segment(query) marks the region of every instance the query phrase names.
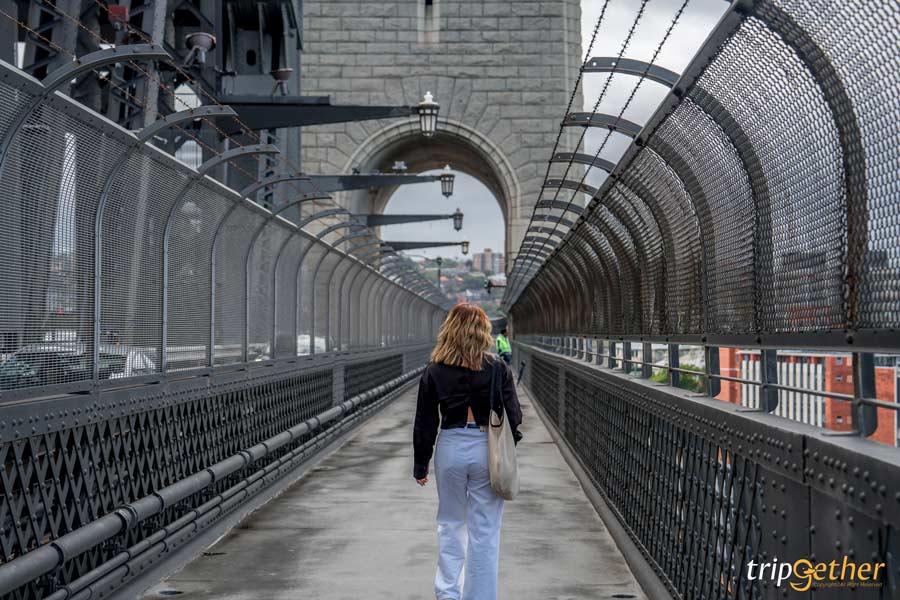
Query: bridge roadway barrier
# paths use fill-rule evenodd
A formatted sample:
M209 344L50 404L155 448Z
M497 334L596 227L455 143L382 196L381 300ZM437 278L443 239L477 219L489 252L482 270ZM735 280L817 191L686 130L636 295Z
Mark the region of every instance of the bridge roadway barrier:
M523 343L514 343L514 364L524 366L522 383L559 433L560 441L575 458L637 549L644 569L653 571L674 596L682 598L781 598L787 588L766 580L749 580L747 566L750 560L841 562L844 556L855 562L885 562L879 587L819 591L827 598L900 598L897 527L900 522L900 459L895 449L854 436L835 436L832 432L636 377L594 363L593 358L561 354ZM631 555L632 571L640 569Z
M373 359L385 373L371 388L344 401L336 399L332 406L282 431L140 498L119 506L111 512L28 552L0 566L0 595L16 591L25 594L46 576L71 564L89 550L107 559L72 581L60 584L55 592L41 597L56 600L112 597L118 588L151 565L164 560L205 529L211 527L280 479L289 475L301 463L349 426L362 420L375 409L397 396L424 368L421 351L414 349L409 358L417 360L418 365L391 378L390 365L398 366L397 355ZM372 366L372 356L383 353L370 353L363 362L349 362L333 372L343 374L359 365ZM140 538L125 548L126 542Z

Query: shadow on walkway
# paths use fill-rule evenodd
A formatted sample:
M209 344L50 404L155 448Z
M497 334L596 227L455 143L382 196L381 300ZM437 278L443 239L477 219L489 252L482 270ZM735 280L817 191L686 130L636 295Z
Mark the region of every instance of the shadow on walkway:
M347 443L283 493L249 517L181 571L148 591L143 599L292 600L430 600L436 559L436 489L432 481L424 490L412 480L412 422L415 406L414 387L352 435ZM505 507L500 575L500 597L506 600L645 598L612 539L532 407L522 390L525 440L518 446L523 493Z

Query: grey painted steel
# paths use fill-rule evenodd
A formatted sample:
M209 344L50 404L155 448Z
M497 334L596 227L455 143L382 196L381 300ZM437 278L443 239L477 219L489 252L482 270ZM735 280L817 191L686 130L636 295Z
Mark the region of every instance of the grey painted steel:
M576 126L605 128L620 133L629 137L634 138L641 132L641 126L635 123L617 116L600 113L589 113L577 112L575 113L569 113L563 121L563 126Z
M221 102L233 105L240 115L241 119L250 129L257 130L275 129L289 127L299 127L322 124L352 122L388 118L400 118L418 114L418 108L414 106L375 106L331 105L328 97L290 96L281 97L245 96L224 96ZM226 133L239 133L240 129L236 124L226 129Z
M342 355L318 352L316 357L272 355L265 361L216 364L216 312L230 319L241 292L216 296L216 277L232 286L248 273L248 265L216 265L216 248L224 243L223 229L244 218L275 228L294 243L278 251L294 260L314 246L330 256L330 277L354 269L367 271L372 307L382 306L388 294L408 296L410 305L432 305L425 289L419 295L355 258L320 241L208 176L215 166L241 156L278 151L271 145L256 145L223 153L194 169L143 140L182 120L233 113L216 105L161 119L136 136L59 93L48 93L41 102L41 129L78 142L77 160L46 161L46 181L64 178L68 187L27 188L28 200L62 211L63 194L74 194L75 216L64 216L59 228L79 227L71 264L63 260L58 268L72 275L74 312L48 324L14 314L13 331L35 336L67 330L60 347L84 348L86 357L73 364L78 381L44 384L11 382L4 370L0 427L5 452L15 447L24 470L4 479L4 510L14 525L4 532L0 579L19 598L56 597L111 594L158 558L174 555L184 541L222 517L253 502L310 448L306 441L282 434L275 443L267 437L320 415L313 428L330 419L336 424L315 441L330 439L352 418L347 407L338 414L325 412L345 390L356 391L338 399L362 398L357 407L371 406L386 394L385 384L418 367L426 347L393 344L387 349ZM123 202L123 219L132 198L154 202L151 227L133 230L146 253L122 255L123 273L110 266L102 280L92 250L127 251L131 230L115 231L102 217L103 197ZM130 369L131 352L159 352L160 360L147 376L99 369L96 317L104 303L114 308L103 318L146 346L109 342L103 360L114 361L119 355ZM122 286L131 275L146 272L157 278L145 313L118 316L105 284ZM16 112L42 90L40 84L6 64L0 64L0 92L4 99L22 94L22 106L12 105L0 122L0 136L5 136ZM117 168L136 152L162 174L150 182L153 197L125 186L110 187ZM189 198L202 204L202 245L175 247L180 209ZM11 228L9 220L0 224L0 238L15 239L23 252L52 252L36 230ZM173 304L180 321L169 323L170 291L195 282L183 303L202 298L203 307L185 311ZM10 156L33 154L47 136L15 137ZM173 334L192 341L177 351L194 354L186 367L169 352ZM0 175L14 205L27 196L5 169ZM385 322L373 312L365 340L384 337ZM7 290L24 283L4 264L0 289ZM264 307L273 312L272 350L277 350L278 297ZM37 272L21 294L47 295ZM75 318L85 327L73 340L67 331ZM169 269L184 269L184 278L168 281ZM237 489L220 485L225 474L239 483ZM4 345L10 313L2 306ZM245 328L241 356L247 357L248 334ZM134 173L128 164L119 170L119 178ZM277 292L279 273L275 270L269 280ZM271 454L279 446L294 458ZM232 452L247 446L237 463ZM15 261L14 269L39 262ZM95 148L99 167L87 158ZM205 448L201 454L187 447L192 443ZM225 337L236 347L234 331ZM133 266L150 262L142 272ZM250 413L256 425L246 427Z
M872 541L885 535L899 516L896 504L869 500L872 491L878 499L896 496L900 461L894 449L846 436L830 436L813 427L696 394L626 375L629 366L616 367L614 340L609 343L609 364L604 368L587 355L578 358L571 352L571 338L565 337L545 345L514 342L516 359L527 363L524 384L558 434L558 441L587 475L581 482L598 494L613 528L620 526L637 549L620 537L618 541L636 572L652 573L649 591L662 583L673 597L745 597L762 587L734 576L720 577L719 573L745 573L747 562L760 557L808 552L819 547L826 553L836 548L866 548L866 560L889 563L893 550ZM665 478L642 479L638 471L646 468L663 473L680 460L686 486L677 493L683 502L678 506L669 501L674 490ZM666 529L677 518L673 511L690 517L692 542L686 546ZM897 580L886 577L883 584L889 598L900 590ZM846 527L843 523L847 514L866 527ZM827 531L828 541L818 547L815 537ZM697 573L680 569L683 564L698 565ZM728 491L710 502L713 490ZM778 507L775 512L760 510L761 505ZM622 485L627 481L642 481L641 485ZM729 557L723 565L715 557ZM644 561L651 569L636 567Z
M569 180L564 180L549 178L544 182L544 188L563 189L568 189L583 193L593 197L597 193L597 189L587 184L581 182ZM543 206L544 202L540 202L538 207Z
M266 457L280 448L334 420L338 419L358 406L370 401L373 393L367 392L343 402L316 416L259 443L173 484L146 496L28 553L12 562L0 565L0 594L6 594L48 572L95 546L100 544L142 521L161 513L167 508L234 473ZM397 388L416 376L422 368L385 383L379 392L383 394ZM200 515L189 515L194 518Z
M217 106L202 106L195 109L188 109L171 114L142 129L130 139L128 150L116 161L106 177L95 212L94 249L94 296L93 369L93 379L99 379L102 307L103 265L103 246L104 242L103 221L113 183L135 152L161 132L179 123L197 118L235 115L234 111L227 107ZM164 346L160 345L160 366L164 367ZM167 313L163 313L162 324L163 332L167 329ZM162 253L166 255L165 245Z
M674 87L680 77L677 73L656 65L635 59L611 57L593 57L586 61L582 69L582 73L620 73L639 76L643 78L666 86L670 88Z
M316 234L317 239L322 239L329 234L335 231L348 228L353 229L364 229L366 226L350 221L337 223L327 227Z
M52 73L40 83L40 90L27 105L20 109L6 128L0 140L0 172L2 172L7 154L16 134L36 109L44 103L51 94L80 75L96 68L124 60L171 60L170 55L161 47L149 44L127 45L101 50L79 57L78 62L72 62Z
M415 249L450 246L458 246L463 242L455 241L444 241L422 242L389 241L388 241L383 242L397 251Z
M269 176L248 185L240 191L240 195L244 197L251 197L256 193L264 188L268 188L279 183L294 182L307 185L301 187L301 194L322 192L313 186L309 176L303 173L282 173Z
M350 233L341 237L332 244L333 246L338 247L345 243L356 239L372 237L374 234L370 232L366 231L359 231L361 232ZM351 246L347 251L351 255L356 246Z
M447 220L455 218L453 214L358 214L354 216L363 220L370 227L398 224L433 221L438 220Z
M599 157L582 153L558 152L553 154L550 162L563 163L567 163L571 162L577 164L582 164L591 167L598 167L610 173L615 167L615 163Z
M352 174L350 175L309 175L310 180L317 189L328 192L333 192L375 188L440 181L440 175L407 175L385 174Z
M162 303L161 371L166 372L168 361L169 267L170 256L169 247L172 227L176 216L184 200L194 187L198 183L216 167L229 161L242 157L264 154L277 154L281 151L272 144L256 144L231 149L221 154L204 161L198 168L195 175L191 176L183 186L172 205L165 226L163 237L163 255L162 274L163 278ZM212 352L213 344L209 348L208 364L212 366Z

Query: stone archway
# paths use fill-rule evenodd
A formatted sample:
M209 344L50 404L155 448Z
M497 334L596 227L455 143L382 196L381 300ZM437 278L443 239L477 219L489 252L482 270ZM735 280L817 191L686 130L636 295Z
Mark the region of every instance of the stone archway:
M373 133L359 146L344 166L343 173L356 168L363 172L389 172L394 161L401 160L406 163L409 173L418 173L440 168L449 163L454 170L466 173L476 178L490 190L499 204L504 219L505 241L504 251L507 255L520 244L512 225L519 218L518 211L521 204L519 183L515 171L501 149L479 132L453 120L440 119L437 134L431 138L422 138L416 121L406 121L389 125ZM382 213L397 187L389 187L372 191L362 190L346 193L341 200L352 213Z

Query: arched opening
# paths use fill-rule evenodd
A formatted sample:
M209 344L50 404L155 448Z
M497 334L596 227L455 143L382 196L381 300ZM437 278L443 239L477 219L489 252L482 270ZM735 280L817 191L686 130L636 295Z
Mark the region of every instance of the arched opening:
M483 284L489 276L496 284L504 278L505 268L506 227L501 208L492 191L478 179L464 172L455 172L454 195L449 198L442 197L438 185L423 184L398 187L388 199L381 212L390 215L427 214L451 215L457 208L464 214L462 231L455 231L452 220L446 219L380 227L380 237L385 240L433 243L437 241L469 241L469 253L463 256L460 246L446 246L411 250L402 252L419 264L427 278L436 283L440 272L442 291L455 302L473 302L483 307L491 318L499 317L499 301L501 294L496 291L488 293ZM437 169L424 174L437 174Z
M512 223L520 217L516 210L519 205L519 185L513 168L500 149L484 135L460 123L449 120L441 120L436 135L425 140L421 135L416 121L409 121L392 124L374 133L361 145L345 166L343 172L348 173L355 169L361 172L390 172L397 161L404 161L408 174L425 173L437 170L449 164L455 173L467 176L480 184L480 189L486 189L490 195L481 195L487 203L491 196L499 209L504 229L503 246L493 249L502 251L506 255L520 243L510 235ZM350 211L357 214L382 214L393 195L399 191L396 186L348 193L342 200ZM418 194L426 198L440 198L439 184L424 183L405 186L404 193ZM454 203L448 212L452 212L464 191L458 186L450 202ZM415 213L435 212L423 204Z

